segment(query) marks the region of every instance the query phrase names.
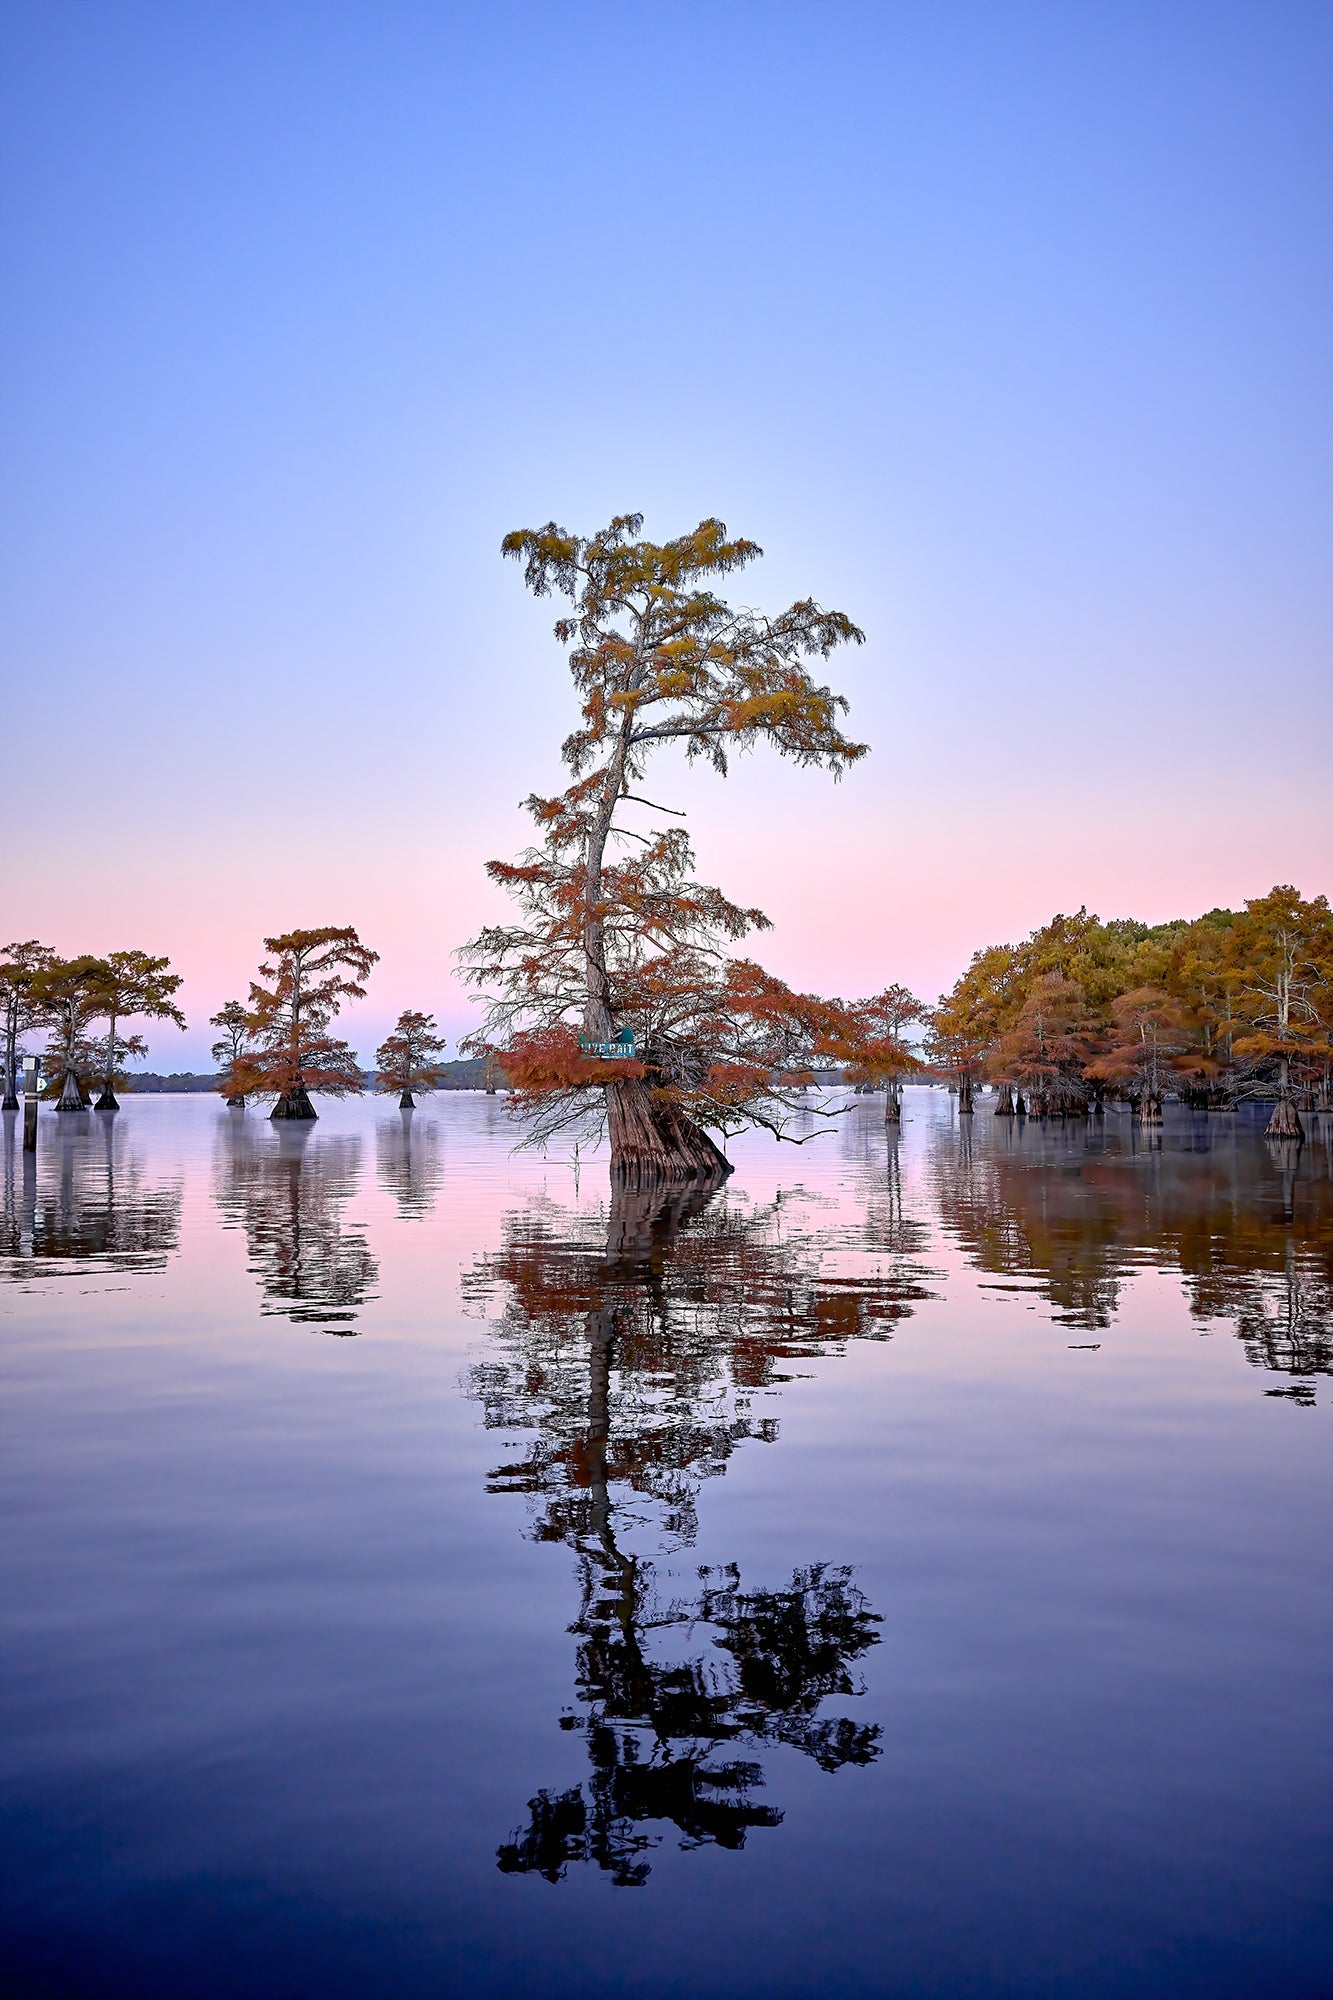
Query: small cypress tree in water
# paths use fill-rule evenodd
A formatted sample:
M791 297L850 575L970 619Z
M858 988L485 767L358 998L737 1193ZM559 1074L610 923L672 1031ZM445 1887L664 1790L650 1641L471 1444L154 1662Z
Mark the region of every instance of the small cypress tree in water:
M354 927L327 927L297 931L264 940L267 957L250 988L250 1046L232 1066L231 1095L273 1097L273 1119L314 1119L317 1115L309 1094L312 1090L339 1097L363 1092L366 1083L350 1045L326 1033L344 1000L365 997L363 983L379 954L362 945Z
M434 1015L405 1009L400 1015L393 1031L376 1051L377 1087L380 1093L399 1092L400 1110L414 1109L415 1094L427 1094L439 1088L445 1074L440 1059L447 1045L446 1039L438 1035Z

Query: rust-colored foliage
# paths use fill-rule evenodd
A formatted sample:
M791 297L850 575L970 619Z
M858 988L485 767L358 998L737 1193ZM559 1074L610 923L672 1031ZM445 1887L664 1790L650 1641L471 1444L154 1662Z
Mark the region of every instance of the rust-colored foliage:
M1016 1088L1029 1078L1049 1109L1076 1109L1087 1085L1156 1098L1167 1081L1199 1107L1232 1105L1243 1096L1293 1097L1312 1092L1328 1102L1333 1064L1333 916L1324 897L1307 900L1287 885L1236 910L1212 909L1197 919L1150 926L1127 919L1104 923L1085 909L1055 917L1018 945L992 946L976 953L964 975L931 1013L926 1048L936 1067L962 1086L981 1075ZM1042 1053L1052 1031L1060 1041L1065 1027L1074 1030L1054 1068ZM1055 1019L1049 1003L1057 989L1065 997Z
M276 1098L279 1107L307 1103L311 1090L337 1096L361 1093L365 1082L350 1046L326 1032L345 999L364 997L363 981L380 955L364 946L353 927L325 927L297 931L263 940L267 957L250 989L250 1045L234 1062L223 1087L228 1095Z
M438 1034L434 1015L405 1009L398 1018L395 1028L376 1051L377 1087L381 1093L400 1093L410 1102L415 1093L427 1094L439 1088L445 1073L440 1059L447 1045L446 1040Z

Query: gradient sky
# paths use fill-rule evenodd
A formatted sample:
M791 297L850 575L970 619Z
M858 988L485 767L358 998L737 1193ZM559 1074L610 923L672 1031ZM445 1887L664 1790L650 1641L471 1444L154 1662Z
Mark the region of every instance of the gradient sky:
M735 593L772 610L807 592L854 615L869 643L832 666L872 755L839 786L759 752L727 781L666 766L651 795L689 806L702 874L775 918L762 958L798 983L850 995L899 977L932 998L980 944L1020 935L1062 907L1160 919L1261 893L1277 879L1332 890L1333 8L1326 4L1013 4L538 6L219 0L12 0L0 9L4 642L8 721L0 928L72 951L134 945L172 955L192 1033L151 1038L155 1067L204 1066L209 1011L246 987L267 931L350 921L382 955L367 1002L344 1019L363 1057L402 1005L431 1007L455 1034L473 1018L451 975L452 948L502 907L481 865L524 844L523 794L561 783L556 753L574 708L551 617L497 552L504 531L553 518L585 531L635 507L663 538L715 513L768 552Z

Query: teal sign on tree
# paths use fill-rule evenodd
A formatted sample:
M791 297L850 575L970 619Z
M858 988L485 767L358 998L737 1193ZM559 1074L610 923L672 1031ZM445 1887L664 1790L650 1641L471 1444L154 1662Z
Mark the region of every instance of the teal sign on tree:
M611 1059L620 1058L635 1059L636 1051L634 1031L626 1026L613 1040L599 1040L588 1037L581 1033L578 1037L580 1052L585 1055Z

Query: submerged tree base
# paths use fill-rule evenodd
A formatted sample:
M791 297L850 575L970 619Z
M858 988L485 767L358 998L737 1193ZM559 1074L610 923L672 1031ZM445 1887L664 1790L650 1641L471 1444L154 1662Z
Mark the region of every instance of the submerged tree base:
M111 1088L103 1089L94 1107L97 1111L117 1111L120 1107L117 1099Z
M66 1071L57 1108L61 1112L77 1112L88 1109L88 1103L82 1093L74 1071Z
M1004 1083L999 1087L994 1115L999 1116L1012 1116L1015 1112L1014 1099L1012 1089L1008 1083Z
M399 1105L399 1110L410 1110L415 1108L415 1101L412 1091L406 1089L400 1094Z
M1303 1140L1305 1133L1294 1102L1289 1098L1280 1098L1264 1131L1267 1138Z
M230 1094L226 1099L227 1108L246 1108L247 1099L244 1094Z
M636 1080L610 1085L606 1091L612 1179L631 1187L713 1180L730 1174L732 1166L707 1134L673 1105L655 1099L644 1084Z
M272 1120L312 1120L318 1117L305 1086L301 1084L277 1098L270 1116Z

